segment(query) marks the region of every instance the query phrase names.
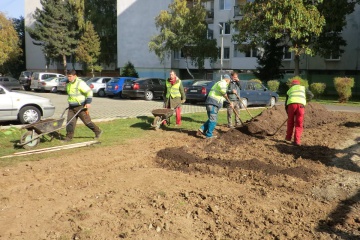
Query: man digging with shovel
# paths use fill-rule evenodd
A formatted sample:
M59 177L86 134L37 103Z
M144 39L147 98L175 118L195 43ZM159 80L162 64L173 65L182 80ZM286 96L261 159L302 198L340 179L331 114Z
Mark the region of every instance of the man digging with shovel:
M205 102L208 118L208 119L199 129L197 133L198 136L203 136L204 134L206 138L214 138L217 137L213 135L213 132L216 126L217 122L219 109L223 106L223 102L227 96L226 92L229 84L230 82L230 77L227 73L223 77L223 79L214 84L209 93ZM233 106L232 102L230 102L230 106L232 107Z
M236 111L235 116L235 127L237 127L241 126L241 121L239 117L240 113L240 100L239 102L240 97L237 96L240 96L240 83L237 72L232 71L231 74L231 79L227 90L227 94L229 99L233 105L233 107L231 107L229 102L225 100L225 105L227 108L227 115L228 127L231 128L235 128L232 124L232 113Z

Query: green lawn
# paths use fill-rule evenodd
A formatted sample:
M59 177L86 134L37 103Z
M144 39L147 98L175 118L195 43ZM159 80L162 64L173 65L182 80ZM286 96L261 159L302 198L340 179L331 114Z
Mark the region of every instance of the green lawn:
M124 119L120 119L107 122L103 122L97 123L104 132L101 138L101 143L94 146L95 147L113 146L125 143L129 139L139 138L149 131L155 131L151 126L154 117L143 117ZM27 131L13 127L5 130L0 130L0 157L18 152L28 151L15 145L20 141L21 136ZM42 139L39 145L33 149L38 149L52 147L73 143L91 141L94 135L88 128L81 124L79 120L75 133L74 140L69 143L64 143L56 138L51 141ZM18 157L4 158L0 158L0 167L3 166L13 165L22 161L35 160L39 160L56 155L63 154L63 151L76 151L76 149L69 149L52 152ZM206 113L196 113L192 114L182 114L182 124L181 128L186 130L195 131L208 119ZM220 111L219 116L218 124L227 124L226 116L226 112L224 109ZM240 117L244 122L250 119L249 114L245 111L241 111ZM265 108L249 110L253 116L260 114ZM166 128L170 129L175 128L175 119L173 115L171 118L171 125ZM66 134L65 128L59 131L62 135Z

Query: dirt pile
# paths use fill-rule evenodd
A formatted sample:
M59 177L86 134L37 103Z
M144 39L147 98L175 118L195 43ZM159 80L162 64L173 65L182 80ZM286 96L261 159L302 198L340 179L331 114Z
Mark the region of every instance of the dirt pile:
M177 128L168 128L156 131L149 128L144 138L129 142L125 145L106 147L97 146L49 154L48 158L38 161L21 163L17 166L0 169L0 202L1 206L0 223L0 239L173 239L341 239L351 240L360 238L360 131L359 114L339 114L327 111L317 104L309 104L306 109L305 128L302 139L302 146L298 147L284 142L285 127L281 128L278 134L270 137L263 134L250 134L242 128L230 130L220 125L216 128L218 139L207 140L195 137L195 132ZM261 131L272 132L287 118L283 107L265 110L248 125L257 124Z

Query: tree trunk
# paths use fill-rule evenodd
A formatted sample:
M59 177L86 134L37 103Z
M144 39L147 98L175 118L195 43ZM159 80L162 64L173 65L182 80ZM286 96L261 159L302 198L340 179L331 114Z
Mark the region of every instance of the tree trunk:
M188 66L188 62L187 57L185 58L187 71L192 78L194 79L194 77L191 73Z
M64 55L62 56L63 60L64 72L66 76L67 74L67 66L66 55Z
M300 60L300 56L296 54L294 58L294 66L295 64L294 74L295 76L299 76L300 72L299 68Z

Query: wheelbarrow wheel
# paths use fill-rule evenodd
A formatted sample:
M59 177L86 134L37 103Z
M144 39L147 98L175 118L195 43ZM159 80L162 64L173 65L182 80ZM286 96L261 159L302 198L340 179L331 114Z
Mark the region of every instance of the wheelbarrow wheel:
M29 143L23 145L24 148L26 149L30 149L38 145L40 141L39 137L38 139L38 134L35 132L29 131L22 135L20 142L22 144L26 142L27 142ZM28 142L29 141L31 141L32 142ZM34 140L32 141L30 140Z
M152 126L156 129L154 130L158 130L160 128L162 120L161 120L160 116L156 116L154 119Z

